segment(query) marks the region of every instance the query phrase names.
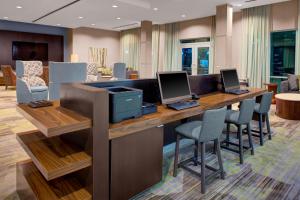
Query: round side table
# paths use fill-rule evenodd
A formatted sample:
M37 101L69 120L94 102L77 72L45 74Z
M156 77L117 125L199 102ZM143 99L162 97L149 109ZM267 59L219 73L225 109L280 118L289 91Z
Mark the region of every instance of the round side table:
M275 96L276 100L276 115L282 118L290 120L300 120L300 94L290 93L280 93L282 94L278 94Z

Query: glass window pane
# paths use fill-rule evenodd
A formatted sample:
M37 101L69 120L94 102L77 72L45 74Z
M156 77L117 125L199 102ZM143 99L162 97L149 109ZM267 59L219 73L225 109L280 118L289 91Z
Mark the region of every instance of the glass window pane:
M209 47L200 47L198 48L197 63L197 74L208 74L209 70Z
M289 74L294 74L295 72L295 50L296 36L296 32L294 31L285 31L283 32L275 32L271 33L271 68L270 72L271 76L271 79L277 77L275 76L286 77L288 73Z
M192 48L182 48L182 69L183 71L187 71L187 72L190 76L192 73Z

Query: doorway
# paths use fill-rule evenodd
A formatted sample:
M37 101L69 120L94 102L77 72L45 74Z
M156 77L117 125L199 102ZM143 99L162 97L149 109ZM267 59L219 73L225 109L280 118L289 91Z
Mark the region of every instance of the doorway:
M209 60L210 42L198 42L196 43L182 43L181 45L182 61L181 59L182 65L182 70L187 72L189 75L208 74L209 72Z

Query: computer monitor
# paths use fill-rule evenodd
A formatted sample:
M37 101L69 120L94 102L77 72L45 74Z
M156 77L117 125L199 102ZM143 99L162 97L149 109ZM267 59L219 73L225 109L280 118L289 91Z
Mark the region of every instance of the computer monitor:
M222 81L225 91L229 89L240 89L240 85L236 69L228 69L226 70L222 70L220 71L221 75Z
M163 104L169 104L189 99L192 97L189 83L188 78L187 72L181 71L179 72L158 72L157 75L160 91L161 96L161 100Z

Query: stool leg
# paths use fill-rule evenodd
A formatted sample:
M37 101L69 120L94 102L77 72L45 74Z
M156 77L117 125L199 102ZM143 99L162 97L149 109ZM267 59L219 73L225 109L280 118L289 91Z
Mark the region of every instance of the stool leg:
M238 129L239 139L239 150L240 160L240 164L243 164L243 147L242 132L242 126L240 125L238 125Z
M201 148L201 193L204 194L206 189L205 184L205 143L201 142L200 144Z
M262 114L259 114L259 130L260 134L259 132L260 140L260 145L263 146L264 144L263 135L263 133L262 120L263 122L262 118Z
M178 162L179 151L180 135L178 134L177 133L176 140L175 152L174 163L173 176L175 177L177 176Z
M254 155L254 149L252 139L251 129L250 124L251 123L247 124L247 131L248 135L249 145L251 149L251 155Z
M214 147L213 152L215 154L217 154L217 143L215 139L214 143Z
M195 142L194 153L194 166L197 166L198 162L197 164L198 158L198 152L199 148L198 150L199 147L197 139Z
M221 179L225 179L225 175L223 166L222 155L221 157L220 142L218 138L217 140L214 141L217 143L217 152L216 152L217 154L219 166L220 169Z
M226 141L229 142L230 140L229 134L230 130L230 123L227 123L226 136ZM229 145L229 143L226 143L227 148Z
M269 140L273 139L272 138L270 127L269 116L268 112L265 116L266 116L266 121L268 134L269 136Z

